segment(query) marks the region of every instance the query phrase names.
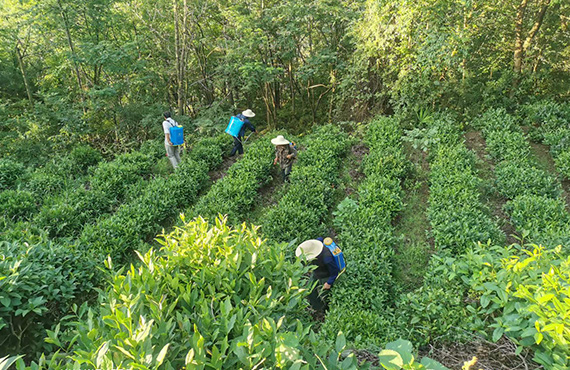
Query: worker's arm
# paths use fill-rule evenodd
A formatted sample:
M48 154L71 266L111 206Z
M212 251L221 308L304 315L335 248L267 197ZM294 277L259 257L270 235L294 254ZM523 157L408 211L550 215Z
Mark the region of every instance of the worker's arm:
M297 156L297 151L294 147L293 145L289 144L290 154L286 157L289 159L298 157Z
M168 144L172 146L172 143L170 137L170 133L165 133L165 138Z
M339 272L340 272L335 262L333 257L324 257L324 262L327 267L329 271L330 276L324 286L324 289L330 289L334 282L338 276Z
M244 123L252 132L256 132L256 130L252 123L246 118L244 122Z

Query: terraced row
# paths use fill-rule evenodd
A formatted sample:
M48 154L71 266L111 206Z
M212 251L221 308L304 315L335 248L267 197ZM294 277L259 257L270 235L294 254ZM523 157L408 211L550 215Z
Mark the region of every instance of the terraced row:
M358 199L347 197L337 208L334 221L340 244L347 259L347 273L341 276L331 293L330 309L320 333L325 337L330 337L342 330L350 341L362 344L379 344L380 334L384 324L383 312L394 297L391 260L394 252L394 247L397 242L391 222L403 206L401 180L409 169L409 163L403 151L401 139L402 133L397 119L382 117L371 122L365 137L365 143L371 150L363 162L363 171L366 176L365 180L358 186Z
M496 161L496 189L507 201L505 209L517 231L524 236L528 236L531 241L552 247L570 242L570 216L565 208L565 203L561 196L561 186L557 179L536 165L536 159L532 156L529 144L524 133L513 117L502 109L487 111L476 124L480 127L487 142L487 149L492 158Z

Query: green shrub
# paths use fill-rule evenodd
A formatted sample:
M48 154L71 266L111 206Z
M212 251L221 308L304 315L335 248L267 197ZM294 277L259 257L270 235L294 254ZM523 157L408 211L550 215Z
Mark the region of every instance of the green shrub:
M489 133L497 131L515 131L519 129L519 126L515 118L508 113L505 108L490 108L478 118L472 122L472 126L475 128L483 131L484 136L487 136Z
M70 152L69 156L72 162L73 162L74 170L83 175L87 173L88 168L96 165L103 159L101 154L98 150L86 145L82 145L75 148Z
M16 186L18 182L26 173L26 169L24 165L7 158L2 158L0 161L0 191L12 188Z
M6 190L1 192L0 193L0 215L10 220L28 220L37 210L37 205L35 201L35 196L31 192L20 190Z
M151 182L145 187L139 195L130 202L123 204L112 216L102 219L96 224L85 227L82 233L79 243L100 254L105 255L109 254L116 259L121 259L128 255L132 250L139 247L150 237L160 231L162 222L171 217L175 216L180 208L194 201L199 191L204 185L208 179L208 169L205 163L201 161L182 161L176 172L167 179L161 178Z
M516 245L506 247L483 245L479 244L462 256L436 259L422 289L398 303L398 311L401 325L408 325L412 338L428 338L452 331L456 328L479 332L495 343L504 335L517 345L517 353L530 348L535 354L533 360L550 369L566 369L569 364L570 319L564 313L570 311L570 259L561 253L562 247L549 250L533 245L528 251ZM430 318L429 311L435 315Z
M116 199L105 193L96 190L90 191L83 188L78 188L59 197L56 197L44 205L34 219L35 224L46 231L50 237L54 238L63 237L74 237L78 236L85 225L94 223L100 215L110 212L115 204Z
M428 210L428 217L432 227L431 232L437 249L448 249L460 253L477 241L485 242L490 239L497 242L502 242L505 237L498 227L489 216L490 212L480 201L479 180L474 169L474 154L461 144L449 147L441 146L432 154L430 178L430 196Z
M216 220L214 225L199 219L185 224L161 240L163 247L159 253L152 249L140 257L142 265L111 273L109 287L100 293L98 311L82 307L77 313L75 328L64 336L53 336L55 341L65 343L64 337L74 337L75 341L68 347L63 344L64 352L74 353L61 362L61 367L74 363L84 368L129 368L152 369L162 365L166 368L252 368L257 365L265 368L318 367L321 363L331 369L339 369L341 359L340 354L345 348L345 338L339 335L334 351L319 339L296 318L305 316L304 297L307 293L305 275L310 270L298 261L286 261L287 247L283 245L271 245L264 241L254 228L242 226L232 230L224 221ZM355 368L357 364L353 354L345 361L345 368Z
M542 243L542 235L562 230L567 230L570 223L570 216L565 208L565 202L559 198L553 199L545 196L527 195L522 195L507 203L505 208L517 230L529 232L530 239L537 243Z
M304 143L306 150L299 152L298 162L290 176L290 184L287 188L286 192L277 205L269 209L262 219L262 229L264 234L273 240L282 241L301 240L314 238L324 234L326 230L325 224L331 205L335 187L338 183L338 171L342 158L348 149L349 141L345 134L341 133L338 127L329 125L321 127L309 136Z
M37 244L0 242L0 344L4 354L34 354L41 350L48 350L51 346L42 340L46 337L46 329L53 329L68 311L74 302L85 302L89 297L97 272L91 259L80 251L71 248L44 241Z
M555 163L558 170L566 179L570 179L570 148L568 148L561 152L555 159Z
M550 150L552 154L555 158L563 151L570 149L570 128L565 127L556 129L543 133L543 144L550 146Z
M91 187L95 190L104 192L108 194L112 194L121 199L125 194L129 186L135 183L143 180L148 177L155 160L151 156L143 154L139 152L133 152L118 156L113 162L103 162L93 169L90 178Z
M555 198L561 195L561 187L556 178L550 175L546 171L530 166L524 166L517 162L503 161L496 166L495 170L496 182L496 186L501 195L508 199L512 199L520 195L542 195Z
M232 165L225 176L214 184L208 193L204 195L190 212L193 215L199 215L208 219L215 219L219 214L227 215L230 223L235 225L243 220L257 200L257 193L258 189L269 182L271 178L270 172L272 167L273 149L270 143L266 140L259 140L248 147L244 157Z
M358 187L358 200L347 198L339 204L334 214L335 229L338 233L338 241L347 259L347 273L340 276L331 292L330 309L320 333L324 338L342 330L351 342L362 346L377 345L391 337L386 310L395 296L394 284L392 274L392 260L397 240L394 235L391 221L403 207L402 192L399 176L403 176L407 171L408 162L403 153L399 123L396 119L379 118L370 123L366 136L366 141L370 149L369 158L374 158L384 163L393 163L388 169L381 166L365 166L367 177ZM388 157L390 161L382 161Z
M220 163L222 159L222 149L224 145L219 139L204 139L194 147L188 156L184 158L174 173L167 178L158 178L151 181L145 186L137 188L138 194L129 202L122 204L112 216L102 218L95 224L86 226L80 237L79 244L102 255L110 254L113 258L123 259L159 232L164 222L177 215L180 209L194 203L200 191L208 181L208 172Z
M150 140L144 142L141 146L139 151L144 154L157 159L164 157L166 153L166 151L163 138L160 139Z
M498 130L490 132L485 136L487 145L487 150L494 159L498 162L508 160L506 161L520 162L518 163L528 162L531 156L529 144L527 142L523 132L519 131L514 131Z
M49 196L57 195L66 189L72 187L76 173L74 166L70 158L66 157L61 157L56 160L52 160L36 170L31 174L29 180L25 183L25 188L36 195L38 203Z

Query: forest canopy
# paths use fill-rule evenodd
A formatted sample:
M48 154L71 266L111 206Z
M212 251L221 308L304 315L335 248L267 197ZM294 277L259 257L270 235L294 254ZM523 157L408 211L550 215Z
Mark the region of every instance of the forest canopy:
M19 137L38 143L38 149L47 150L44 138L53 137L49 145L69 143L79 139L99 146L135 144L159 134L160 113L169 108L197 125L212 127L223 125L228 114L249 107L260 112L267 126L293 128L333 120L362 120L372 114L402 109L413 112L422 106L450 108L469 114L491 105L509 105L547 97L557 99L568 98L570 83L570 3L560 0L451 0L419 1L395 0L235 1L49 0L4 0L0 6L0 113L3 118L1 134L7 138L2 155L15 152L9 143Z

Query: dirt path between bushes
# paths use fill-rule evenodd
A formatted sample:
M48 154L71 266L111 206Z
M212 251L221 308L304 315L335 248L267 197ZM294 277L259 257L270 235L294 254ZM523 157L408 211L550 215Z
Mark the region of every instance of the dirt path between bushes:
M508 245L519 241L512 235L517 235L514 227L510 222L508 215L504 211L504 207L506 200L496 192L493 185L495 181L494 170L495 172L495 164L486 153L486 143L480 131L471 130L465 133L465 143L466 147L474 152L479 160L475 166L479 176L483 181L483 187L482 191L483 201L488 207L498 222L497 223L506 236Z

